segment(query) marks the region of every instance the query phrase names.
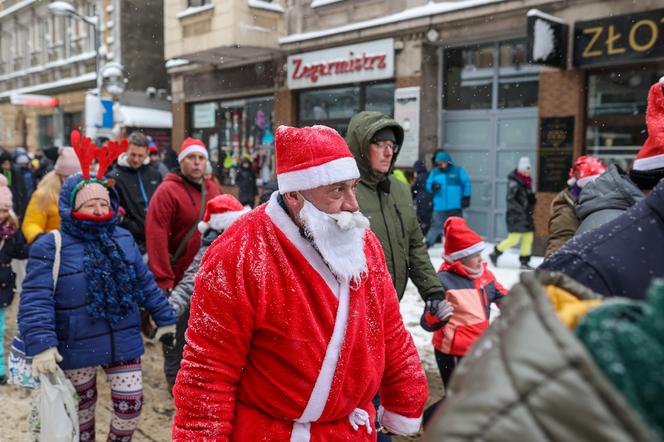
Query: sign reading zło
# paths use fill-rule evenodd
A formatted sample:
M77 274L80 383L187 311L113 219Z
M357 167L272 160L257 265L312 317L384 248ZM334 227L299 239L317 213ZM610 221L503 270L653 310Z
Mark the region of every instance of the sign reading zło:
M575 23L574 62L575 66L584 66L622 61L664 57L664 9L660 9L636 14L631 14Z
M369 42L288 56L287 84L289 89L299 89L349 83L388 79L394 77L394 40L390 38Z

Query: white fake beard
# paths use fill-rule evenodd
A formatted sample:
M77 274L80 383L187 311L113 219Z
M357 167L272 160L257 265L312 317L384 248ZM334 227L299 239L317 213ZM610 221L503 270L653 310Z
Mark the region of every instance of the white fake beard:
M364 250L364 234L369 225L369 220L360 212L341 212L334 214L328 214L318 210L315 206L305 199L304 206L301 210L299 215L304 225L305 231L311 238L318 251L337 278L350 284L360 284L362 278L367 272L367 265Z

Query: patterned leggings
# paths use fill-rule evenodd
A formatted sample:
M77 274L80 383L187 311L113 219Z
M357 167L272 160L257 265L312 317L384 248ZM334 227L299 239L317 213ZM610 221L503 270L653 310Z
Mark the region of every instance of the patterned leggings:
M140 358L130 361L102 366L111 388L111 396L113 408L113 415L111 420L108 441L116 441L127 442L131 441L133 433L137 427L143 403L142 375ZM97 390L96 385L97 367L87 367L82 369L65 370L64 373L74 386L79 396L79 411L80 441L95 441L95 407L97 399Z

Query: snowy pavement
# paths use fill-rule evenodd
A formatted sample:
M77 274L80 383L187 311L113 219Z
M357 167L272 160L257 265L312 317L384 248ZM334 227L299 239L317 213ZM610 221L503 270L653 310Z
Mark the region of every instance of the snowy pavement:
M413 338L425 370L437 370L431 340L432 334L421 328L419 324L424 305L414 284L409 280L404 296L401 301L401 312L406 326ZM518 249L507 250L499 259L499 268L494 267L487 256L493 249L494 244L488 244L482 255L489 264L489 268L494 274L499 282L508 290L518 281L520 271L519 253ZM442 256L442 247L439 243L428 251L433 265L436 271L443 261ZM544 260L540 257L532 257L531 266L536 267Z

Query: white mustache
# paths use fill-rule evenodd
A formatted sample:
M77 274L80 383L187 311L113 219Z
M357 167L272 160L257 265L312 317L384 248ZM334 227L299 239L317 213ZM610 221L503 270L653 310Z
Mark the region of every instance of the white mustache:
M350 230L354 228L369 228L370 224L369 220L359 211L353 212L344 211L332 214L327 215L334 220L337 224L340 229L345 231Z

